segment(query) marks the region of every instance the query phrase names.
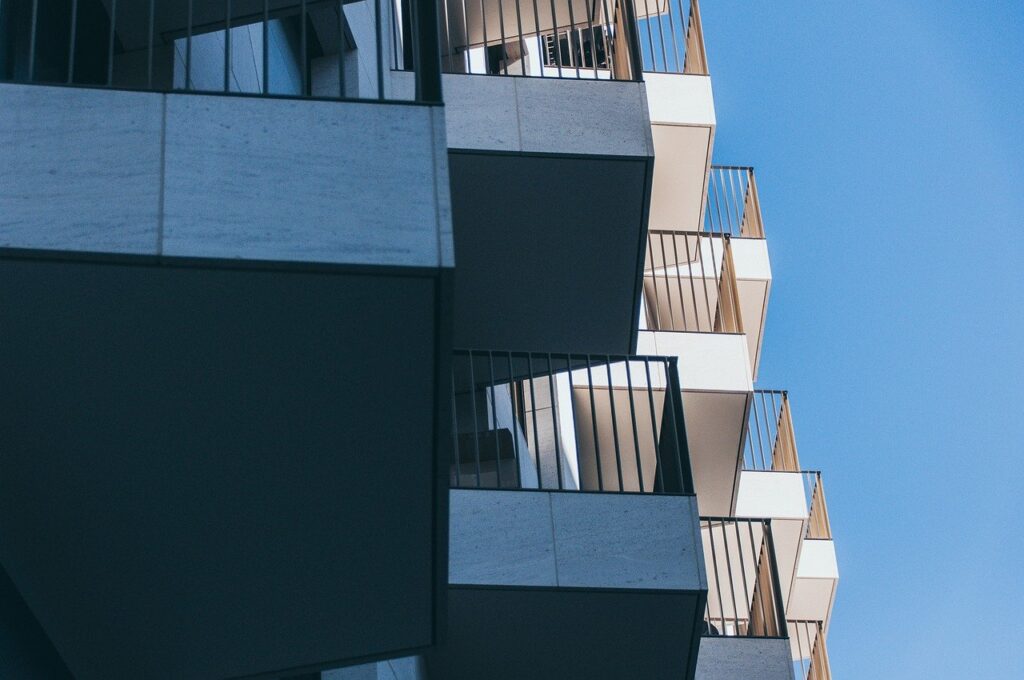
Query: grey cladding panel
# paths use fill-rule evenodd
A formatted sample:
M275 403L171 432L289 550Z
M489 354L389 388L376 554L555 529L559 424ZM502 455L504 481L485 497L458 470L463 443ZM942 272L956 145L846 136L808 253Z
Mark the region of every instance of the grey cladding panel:
M426 277L217 269L0 259L0 433L0 560L77 678L198 678L231 677L408 649L430 644L432 638L433 560L434 279Z

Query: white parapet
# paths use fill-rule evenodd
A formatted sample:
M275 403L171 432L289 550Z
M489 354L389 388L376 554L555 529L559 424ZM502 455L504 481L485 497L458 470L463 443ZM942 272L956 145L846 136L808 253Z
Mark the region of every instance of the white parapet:
M794 585L787 604L787 616L793 619L823 621L827 630L830 619L839 577L834 541L823 539L805 539L802 544Z
M678 357L681 387L684 391L751 392L753 388L746 336L742 334L640 331L638 341L638 353Z
M710 165L716 123L711 82L708 76L653 73L644 73L656 161L652 190L650 224L652 228L687 230L697 230L701 227L704 204L707 193L706 175Z

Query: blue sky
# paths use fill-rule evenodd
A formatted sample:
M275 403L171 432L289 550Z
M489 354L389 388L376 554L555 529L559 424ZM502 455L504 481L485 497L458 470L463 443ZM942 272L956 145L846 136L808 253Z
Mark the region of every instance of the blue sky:
M841 579L828 648L837 678L1024 678L1024 501L1024 129L1024 2L952 2L929 0L840 2L704 0L702 14L718 117L714 162L755 165L772 260L773 280L760 386L790 389L802 465L824 470L833 529L838 539Z

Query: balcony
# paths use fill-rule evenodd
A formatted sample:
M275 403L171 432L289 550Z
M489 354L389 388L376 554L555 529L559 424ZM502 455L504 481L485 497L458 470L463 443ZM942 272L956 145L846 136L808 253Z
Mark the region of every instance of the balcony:
M775 540L787 615L792 619L821 621L827 629L838 580L838 569L821 472L801 469L797 450L788 393L779 391L757 390L753 396L746 439L743 469L740 473L735 513L740 516L772 517L775 528Z
M453 374L453 427L457 435L451 467L448 640L429 661L432 676L448 678L489 678L692 677L707 588L684 432L674 362L667 358L466 351L456 353ZM623 622L629 622L630 635L622 635Z
M700 526L708 578L708 595L696 674L697 680L788 680L792 677L790 631L787 625L775 556L773 521L766 519L743 519L731 517L701 517Z
M0 171L0 322L5 330L0 379L8 394L0 419L5 436L0 501L0 563L40 632L76 678L155 677L231 677L308 670L420 651L433 644L446 578L447 524L443 496L449 414L447 377L439 384L436 371L449 356L451 238L437 61L418 60L413 101L395 101L386 80L366 77L383 71L391 48L377 40L392 32L373 28L373 4L254 2L3 2L0 11L0 141L7 153ZM412 40L413 57L431 48Z

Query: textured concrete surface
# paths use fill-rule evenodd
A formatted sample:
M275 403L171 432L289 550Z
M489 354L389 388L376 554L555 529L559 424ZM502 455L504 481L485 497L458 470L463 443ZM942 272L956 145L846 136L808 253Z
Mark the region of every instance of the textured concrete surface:
M788 639L778 639L735 637L701 637L695 680L793 680L793 671L790 654L790 644Z

